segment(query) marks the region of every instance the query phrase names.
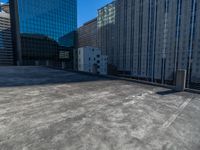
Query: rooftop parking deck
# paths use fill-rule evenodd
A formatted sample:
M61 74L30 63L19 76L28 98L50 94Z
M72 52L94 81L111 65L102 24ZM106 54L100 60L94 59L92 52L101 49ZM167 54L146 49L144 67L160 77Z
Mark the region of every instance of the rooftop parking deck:
M179 93L174 92L168 89L126 81L114 79L113 80L105 78L39 67L0 67L0 150L200 150L200 95L185 92Z

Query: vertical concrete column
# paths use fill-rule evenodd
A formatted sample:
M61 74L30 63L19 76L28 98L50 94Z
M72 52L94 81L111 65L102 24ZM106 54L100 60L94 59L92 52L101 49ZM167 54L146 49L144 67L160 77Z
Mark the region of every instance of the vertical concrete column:
M39 61L37 61L39 60L35 61L35 65L38 66L39 66Z
M49 60L46 60L46 66L49 66Z
M65 69L65 62L62 62L62 69Z
M176 91L179 91L180 92L185 90L186 82L186 70L184 70L180 69L182 70L177 70L176 83Z
M16 65L17 63L17 66L19 66L21 65L20 61L17 61Z

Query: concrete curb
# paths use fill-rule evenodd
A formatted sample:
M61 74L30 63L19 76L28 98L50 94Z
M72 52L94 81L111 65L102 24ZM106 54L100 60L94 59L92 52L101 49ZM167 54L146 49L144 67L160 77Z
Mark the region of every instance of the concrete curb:
M64 70L60 68L48 67L49 68L60 70L72 72L77 73L79 73L92 76L101 77L110 79L115 80L115 79L120 80L132 82L137 83L148 85L154 86L161 87L174 90L175 92L176 90L175 91L176 87L176 86L169 85L165 85L157 83L150 82L146 81L139 80L123 77L111 75L101 75L89 73L87 72L77 71L64 69ZM188 92L198 94L200 94L200 90L198 90L186 88L183 92Z

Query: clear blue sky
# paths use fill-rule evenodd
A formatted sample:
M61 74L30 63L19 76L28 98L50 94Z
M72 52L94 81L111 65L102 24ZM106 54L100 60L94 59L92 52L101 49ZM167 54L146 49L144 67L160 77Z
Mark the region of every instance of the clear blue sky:
M90 20L91 19L95 18L97 14L97 9L100 8L108 3L112 1L113 0L77 0L78 2L78 26L80 26L84 23ZM9 0L0 0L2 2L6 2Z
M97 14L97 9L100 8L110 2L112 2L112 0L78 0L78 24L79 26L83 24L85 22L89 21L91 19L95 18Z

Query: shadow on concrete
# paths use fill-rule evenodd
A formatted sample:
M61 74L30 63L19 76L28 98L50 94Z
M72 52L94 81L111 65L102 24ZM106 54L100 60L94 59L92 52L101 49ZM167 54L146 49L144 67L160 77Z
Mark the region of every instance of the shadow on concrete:
M53 69L42 67L0 67L0 88L7 87L29 86L42 85L62 84L71 83L90 82L97 81L114 80L109 78L99 76L81 73L71 72Z
M169 95L178 93L180 93L172 89L166 91L162 91L156 92L156 94L164 96L165 95Z

